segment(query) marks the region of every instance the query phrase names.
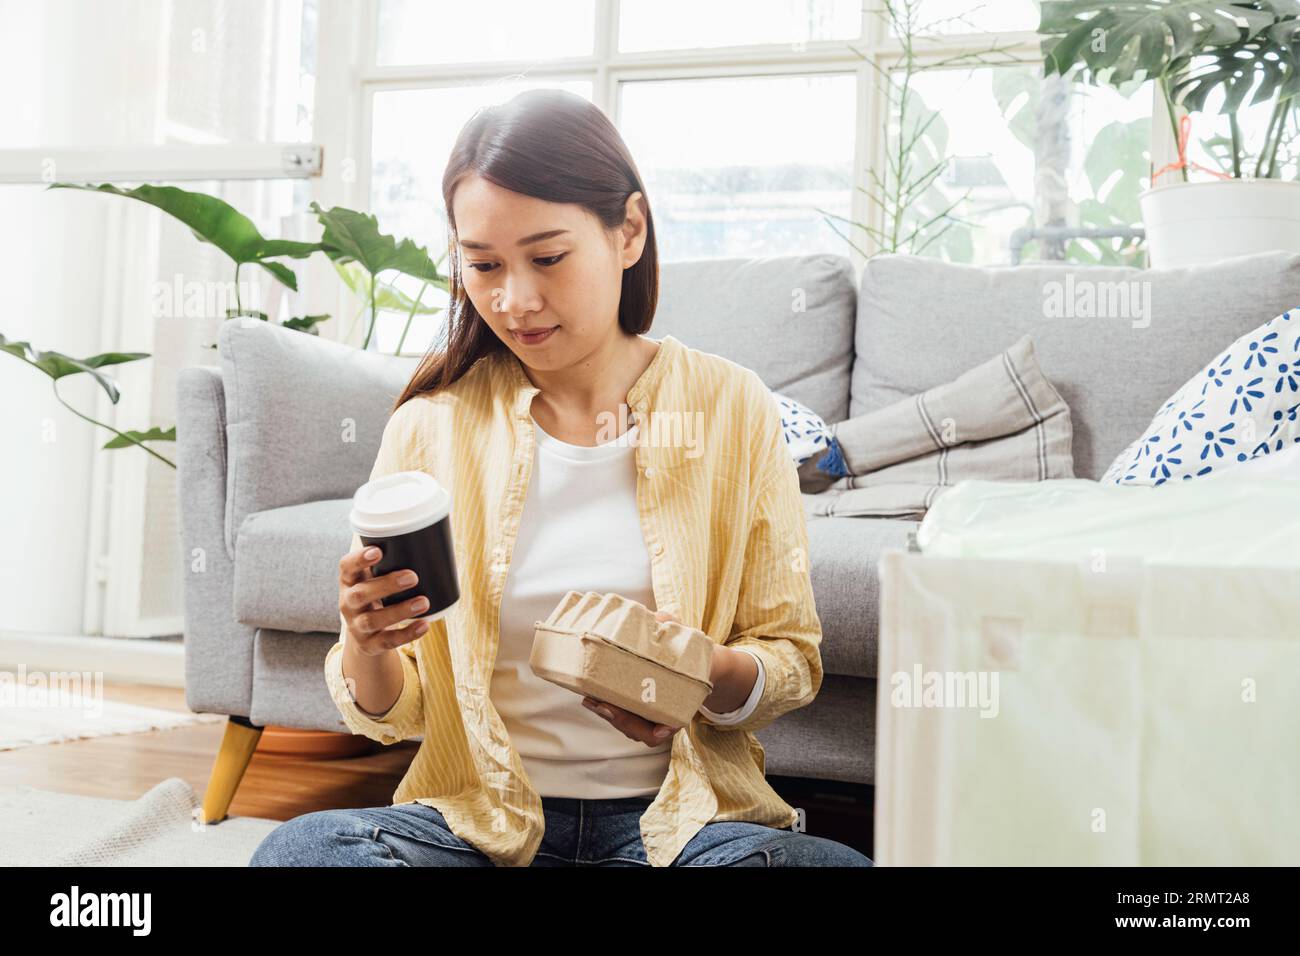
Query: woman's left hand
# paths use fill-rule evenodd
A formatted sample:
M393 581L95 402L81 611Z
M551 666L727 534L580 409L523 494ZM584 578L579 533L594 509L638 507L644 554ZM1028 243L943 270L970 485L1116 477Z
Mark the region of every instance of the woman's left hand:
M618 706L585 695L582 699L583 706L603 717L626 736L654 747L669 739L681 727L673 725L655 723ZM711 669L711 681L717 686L720 671L726 669L725 663L727 655L734 653L721 645L715 645ZM681 623L674 615L666 611L655 611L656 621L670 620Z
M583 706L604 718L627 737L644 743L648 746L656 746L669 739L680 727L673 725L655 723L618 706L585 695L582 700ZM665 611L655 611L656 621L677 620L673 615Z

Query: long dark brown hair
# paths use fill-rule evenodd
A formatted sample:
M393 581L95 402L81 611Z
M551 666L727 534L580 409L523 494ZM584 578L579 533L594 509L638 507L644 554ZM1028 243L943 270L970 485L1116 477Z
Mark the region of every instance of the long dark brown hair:
M634 192L646 193L638 170L618 130L598 107L578 95L555 88L522 92L505 103L479 109L463 127L449 156L442 188L448 224L449 300L445 349L436 344L425 354L391 411L418 394L446 389L483 358L508 348L477 311L464 290L453 206L454 191L463 178L474 173L507 190L552 202L580 204L594 214L608 231L625 223L627 200ZM653 220L647 196L646 241L640 260L623 271L618 320L625 333L641 335L649 330L658 304L659 267Z

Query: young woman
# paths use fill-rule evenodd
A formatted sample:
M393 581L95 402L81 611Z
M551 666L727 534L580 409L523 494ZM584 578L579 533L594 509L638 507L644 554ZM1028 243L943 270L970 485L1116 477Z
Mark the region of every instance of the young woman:
M803 832L802 817L768 786L756 730L814 699L821 683L820 631L807 566L807 532L795 467L786 448L776 406L757 374L723 358L689 348L671 336L647 339L657 301L658 266L652 215L637 169L616 129L599 109L573 94L543 89L476 113L457 138L442 185L450 229L451 304L446 345L427 353L396 403L371 476L424 469L452 491L452 527L462 599L429 626L414 620L428 608L417 600L384 608L380 599L410 587L411 572L372 575L378 551L354 545L340 563L340 637L324 663L329 690L349 728L387 744L418 735L424 739L390 806L309 813L280 825L258 848L251 865L377 865L869 866L871 860L847 846ZM617 593L706 632L714 642L710 694L687 727L657 725L606 702L581 697L532 675L528 662L534 628L570 590Z

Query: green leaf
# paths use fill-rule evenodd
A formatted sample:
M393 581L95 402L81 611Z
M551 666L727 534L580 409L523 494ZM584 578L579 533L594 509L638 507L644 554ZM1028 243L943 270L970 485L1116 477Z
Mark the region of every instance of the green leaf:
M1222 90L1221 114L1234 115L1247 106L1272 102L1289 110L1290 104L1300 102L1300 0L1042 0L1040 26L1047 73L1062 72L1081 66L1092 81L1119 85L1141 76L1166 82L1172 101L1190 112L1205 112L1213 93Z
M321 243L327 255L337 263L357 262L373 277L384 271L395 270L432 283L441 281L442 277L424 247L419 246L409 239L403 239L400 243L392 236L379 232L377 220L373 215L366 215L340 206L325 211L314 201L310 207L324 227Z
M176 441L176 425L164 431L155 426L144 432L130 430L124 431L122 436L117 436L104 444L101 449L111 449L129 447L135 447L133 443L123 436L129 436L137 441Z
M414 300L395 286L380 279L374 279L376 291L376 306L381 310L398 312L409 315L415 304ZM343 263L335 260L334 267L346 285L360 301L368 303L372 278L358 262ZM434 314L443 310L441 306L432 305L421 302L416 310L416 314Z
M1223 87L1225 99L1219 111L1223 115L1235 113L1246 103L1246 97L1253 92L1249 105L1270 101L1276 96L1289 100L1300 94L1300 20L1277 24L1249 39L1209 51L1210 60L1189 67L1171 86L1171 93L1175 101L1192 111L1204 111L1209 95L1216 89Z
M314 326L331 318L327 313L320 315L309 315L289 318L280 323L284 327L313 334L318 334L318 330ZM248 310L227 309L226 314L228 319L247 317L269 322L267 313L257 310Z
M1032 150L1037 150L1038 109L1043 87L1043 78L1037 75L1035 71L1027 69L997 69L992 71L993 90L1004 120L1014 103L1023 95L1027 97L1009 122L1008 127L1020 142Z
M319 335L317 324L327 320L331 317L327 314L320 315L308 315L286 319L281 323L283 327L305 332L314 335Z
M1213 48L1239 43L1274 25L1277 15L1267 8L1293 6L1293 0L1255 0L1245 3L1211 0L1042 0L1039 33L1044 36L1043 49L1046 72L1064 73L1082 62L1094 75L1103 70L1112 70L1106 81L1114 85L1133 79L1140 70L1149 79L1169 76L1184 67L1193 57Z
M1142 222L1138 198L1143 190L1142 179L1149 171L1150 120L1145 118L1129 122L1115 121L1102 128L1089 144L1083 165L1094 196L1110 181L1110 188L1101 201L1114 212L1118 223L1133 224Z
M70 375L83 373L91 375L107 393L114 404L118 402L120 394L115 382L97 370L102 367L136 361L150 357L148 353L103 353L80 359L68 356L56 351L42 351L34 349L29 342L10 340L0 332L0 350L16 357L39 369L51 378L56 380Z
M296 275L285 265L278 263L266 261L260 261L258 264L284 285L293 291L297 291Z
M123 189L108 183L96 186L70 183L54 183L48 189L65 188L105 193L138 200L162 210L186 225L195 237L220 249L238 265L255 264L263 268L291 290L297 291L296 278L291 270L282 264L266 260L279 257L304 258L323 248L322 244L265 239L251 220L219 198L170 186L141 185L132 189Z

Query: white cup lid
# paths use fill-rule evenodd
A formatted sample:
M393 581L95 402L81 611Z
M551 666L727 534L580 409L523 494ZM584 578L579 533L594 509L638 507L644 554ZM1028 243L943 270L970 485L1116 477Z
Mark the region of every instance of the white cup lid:
M420 471L403 471L384 476L366 483L355 493L349 517L353 530L359 534L371 537L393 536L411 532L434 523L449 514L451 503L451 493L427 473Z

